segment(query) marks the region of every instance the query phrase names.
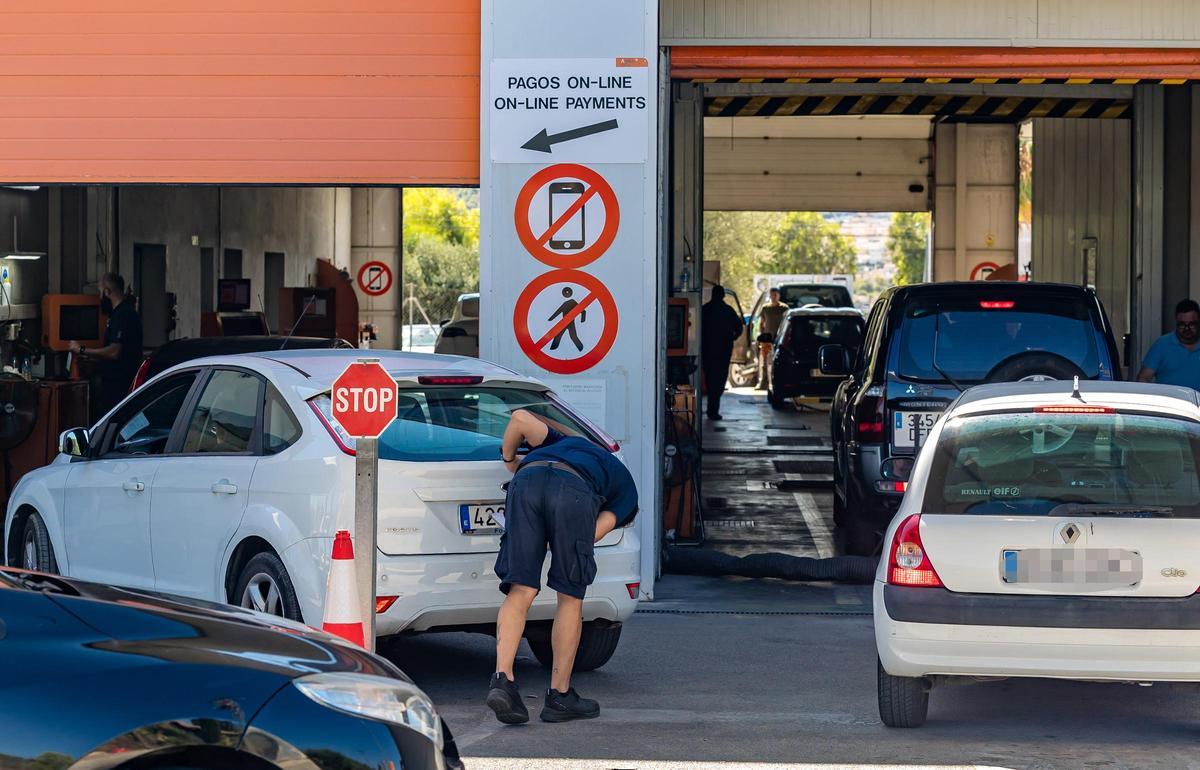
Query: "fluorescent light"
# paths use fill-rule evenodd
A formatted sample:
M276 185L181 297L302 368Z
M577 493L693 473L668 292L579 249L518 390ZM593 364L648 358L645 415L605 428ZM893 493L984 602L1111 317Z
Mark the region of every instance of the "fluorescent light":
M39 260L43 255L42 253L30 252L21 252L19 253L11 253L3 256L2 259L9 260Z

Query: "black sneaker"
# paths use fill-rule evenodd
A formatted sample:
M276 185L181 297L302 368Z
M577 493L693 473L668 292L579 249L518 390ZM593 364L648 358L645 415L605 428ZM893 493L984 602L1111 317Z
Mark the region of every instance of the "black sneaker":
M504 673L495 673L491 680L486 703L495 713L499 721L506 724L522 724L528 722L529 718L528 710L522 702L517 685L508 679Z
M547 690L544 707L540 715L541 720L548 722L563 722L578 719L589 719L598 717L600 712L598 701L580 697L573 687L568 692L562 693L552 689Z

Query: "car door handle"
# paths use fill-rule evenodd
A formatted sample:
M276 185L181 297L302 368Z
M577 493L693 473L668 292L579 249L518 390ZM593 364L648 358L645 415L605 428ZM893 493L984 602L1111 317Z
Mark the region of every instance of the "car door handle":
M143 492L145 489L145 483L134 479L123 483L123 490L129 492Z
M215 494L225 494L232 495L237 493L238 489L237 485L224 481L223 481L212 484L211 491Z

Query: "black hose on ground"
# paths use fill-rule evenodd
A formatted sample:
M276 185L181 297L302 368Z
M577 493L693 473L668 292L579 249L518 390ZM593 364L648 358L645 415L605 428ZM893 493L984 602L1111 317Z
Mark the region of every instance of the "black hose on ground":
M823 559L776 553L753 554L740 557L705 548L667 547L664 568L669 573L714 576L738 576L754 578L775 578L797 581L822 581L869 582L873 580L878 562L875 557L853 556L837 556Z

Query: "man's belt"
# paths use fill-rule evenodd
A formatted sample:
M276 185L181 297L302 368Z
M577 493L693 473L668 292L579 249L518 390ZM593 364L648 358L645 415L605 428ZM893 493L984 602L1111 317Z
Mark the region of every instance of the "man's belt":
M528 468L543 467L547 467L551 469L564 471L584 481L587 481L579 472L568 464L560 461L554 461L539 460L535 461L528 461L521 464L518 469L517 473Z

